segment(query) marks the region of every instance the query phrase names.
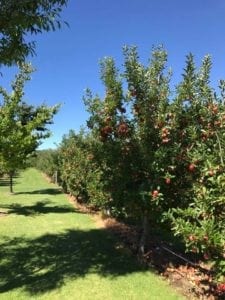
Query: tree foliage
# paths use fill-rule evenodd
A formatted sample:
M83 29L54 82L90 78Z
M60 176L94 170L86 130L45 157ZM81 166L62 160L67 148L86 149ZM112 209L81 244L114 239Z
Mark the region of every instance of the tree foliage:
M108 199L105 190L104 186L105 182L103 178L104 174L103 172L94 159L94 156L92 152L92 145L95 143L92 137L85 135L83 131L78 134L71 130L68 135L65 135L62 140L61 144L59 148L59 161L60 177L61 183L64 189L72 195L76 197L80 202L87 203L93 207L103 208Z
M28 34L34 35L47 31L54 30L61 26L60 14L63 7L67 4L67 0L35 0L37 1L29 0L0 0L0 64L9 65L9 66L18 62L23 62L28 55L33 55L35 52L35 45L34 41L30 41L30 36L28 39Z
M59 167L58 150L56 149L46 149L42 150L38 150L34 153L36 154L30 158L28 162L31 166L36 168L38 169L47 175L53 182L58 183L59 173Z

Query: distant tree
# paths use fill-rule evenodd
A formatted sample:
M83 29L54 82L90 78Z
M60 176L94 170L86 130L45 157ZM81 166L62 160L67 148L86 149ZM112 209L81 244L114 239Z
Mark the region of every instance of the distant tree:
M69 0L0 0L0 64L10 66L18 62L23 62L27 56L35 54L35 41L28 41L27 34L37 34L46 31L50 31L61 27L60 14L64 5L65 7L68 1Z
M27 104L23 99L24 94L23 90L25 82L30 79L30 74L32 70L31 66L27 64L20 64L20 73L16 77L15 81L12 84L12 93L8 94L4 89L0 87L0 93L2 96L2 102L0 106L0 165L4 172L8 174L10 178L10 191L13 192L13 183L12 181L15 171L25 166L26 161L34 152L40 144L41 140L50 136L50 131L47 127L47 125L52 123L53 116L55 115L58 110L58 106L49 107L45 105L41 105L36 107Z

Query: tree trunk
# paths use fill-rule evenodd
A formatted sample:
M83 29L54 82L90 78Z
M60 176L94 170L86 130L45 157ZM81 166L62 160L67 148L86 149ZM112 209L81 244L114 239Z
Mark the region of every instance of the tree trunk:
M142 231L139 243L139 247L138 252L139 256L143 256L145 252L145 248L148 235L149 228L149 224L147 215L148 214L144 213L142 223Z
M10 183L10 193L13 193L13 172L11 172L9 173Z

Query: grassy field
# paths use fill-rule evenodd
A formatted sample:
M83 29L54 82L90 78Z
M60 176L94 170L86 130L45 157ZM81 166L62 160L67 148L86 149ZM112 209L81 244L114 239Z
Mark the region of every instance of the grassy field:
M167 299L183 299L162 279L137 264L136 259L119 247L117 241L106 230L97 228L94 222L90 217L75 210L66 197L54 184L48 183L40 173L33 169L29 169L15 179L14 195L10 195L8 190L7 181L0 180L0 299L15 299L19 300L34 299L88 299L114 299L118 300L123 299Z

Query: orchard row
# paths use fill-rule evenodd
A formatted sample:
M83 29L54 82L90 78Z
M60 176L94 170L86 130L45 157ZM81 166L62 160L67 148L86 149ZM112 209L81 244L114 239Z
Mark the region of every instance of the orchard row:
M146 234L149 224L162 227L162 222L175 234L182 238L188 251L201 254L205 260L213 260L219 275L225 271L224 261L225 255L225 164L224 160L225 138L225 82L220 80L217 94L210 84L211 60L209 56L204 57L200 68L196 68L192 54L187 56L182 80L174 90L170 88L171 73L167 68L167 53L161 48L154 49L147 66L141 64L135 47L125 47L124 52L124 68L122 72L118 71L112 58L104 59L101 63L101 78L105 88L105 95L103 99L98 96L93 96L90 90L87 91L84 101L90 116L87 122L87 128L76 135L73 131L64 137L57 151L56 159L62 186L79 200L94 207L109 211L112 215L143 220L143 234Z

